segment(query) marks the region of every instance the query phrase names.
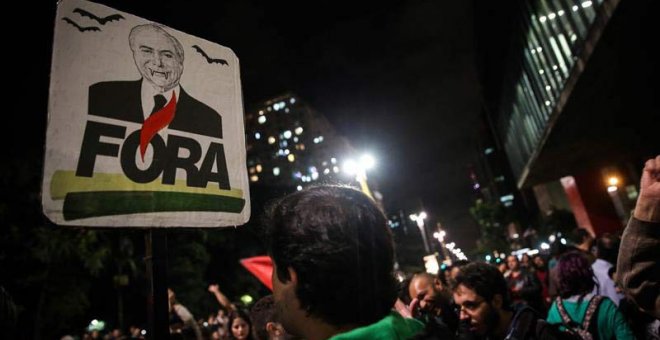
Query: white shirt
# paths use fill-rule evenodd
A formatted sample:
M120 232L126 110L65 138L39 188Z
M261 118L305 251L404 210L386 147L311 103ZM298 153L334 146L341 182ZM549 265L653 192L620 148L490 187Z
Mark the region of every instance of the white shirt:
M596 259L596 261L592 264L592 268L597 280L598 286L594 287L593 293L598 295L605 296L611 299L618 307L619 303L623 296L622 294L616 292L615 285L614 281L609 277L608 272L613 265L605 260L600 259Z

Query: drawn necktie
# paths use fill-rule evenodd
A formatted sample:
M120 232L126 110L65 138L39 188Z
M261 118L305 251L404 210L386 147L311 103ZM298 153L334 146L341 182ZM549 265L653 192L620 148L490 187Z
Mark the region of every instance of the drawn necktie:
M173 90L171 100L165 106L166 98L161 94L154 96L154 102L155 104L151 114L143 123L140 135L140 152L143 163L144 161L144 155L148 145L153 137L162 129L168 125L174 117L176 106L176 100L177 100L175 92Z

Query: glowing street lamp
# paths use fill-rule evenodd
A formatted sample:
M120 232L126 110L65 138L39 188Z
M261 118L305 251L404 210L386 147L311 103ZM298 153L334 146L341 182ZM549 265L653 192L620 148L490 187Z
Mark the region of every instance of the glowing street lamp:
M343 169L344 172L350 175L354 175L356 180L360 185L362 191L367 195L372 198L374 198L368 186L367 181L366 171L374 168L376 163L374 158L370 154L366 154L360 157L359 162L352 159L349 159L344 162Z
M430 252L424 226L424 221L428 215L423 211L417 214L410 214L409 216L411 220L417 223L417 225L420 229L425 249L425 250L428 254Z

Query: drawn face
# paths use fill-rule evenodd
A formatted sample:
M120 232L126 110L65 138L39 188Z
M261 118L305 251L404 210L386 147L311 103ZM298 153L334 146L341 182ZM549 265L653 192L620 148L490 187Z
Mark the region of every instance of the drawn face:
M182 58L177 52L175 48L175 44L172 38L155 29L145 29L136 34L135 39L134 46L132 46L135 63L143 78L149 82L160 91L167 91L173 88L178 84L183 71L183 62Z

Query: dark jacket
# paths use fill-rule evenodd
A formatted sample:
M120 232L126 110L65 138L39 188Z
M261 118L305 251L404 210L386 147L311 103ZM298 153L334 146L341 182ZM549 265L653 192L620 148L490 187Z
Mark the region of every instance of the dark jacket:
M142 80L134 81L118 81L100 82L89 86L88 114L117 119L141 124L144 120L141 101L141 86ZM217 138L222 138L222 120L220 115L213 109L190 96L181 86L174 118L167 128Z
M660 318L660 297L659 293L660 281L660 223L646 222L631 218L623 234L617 264L617 279L627 296L644 311L656 318Z

